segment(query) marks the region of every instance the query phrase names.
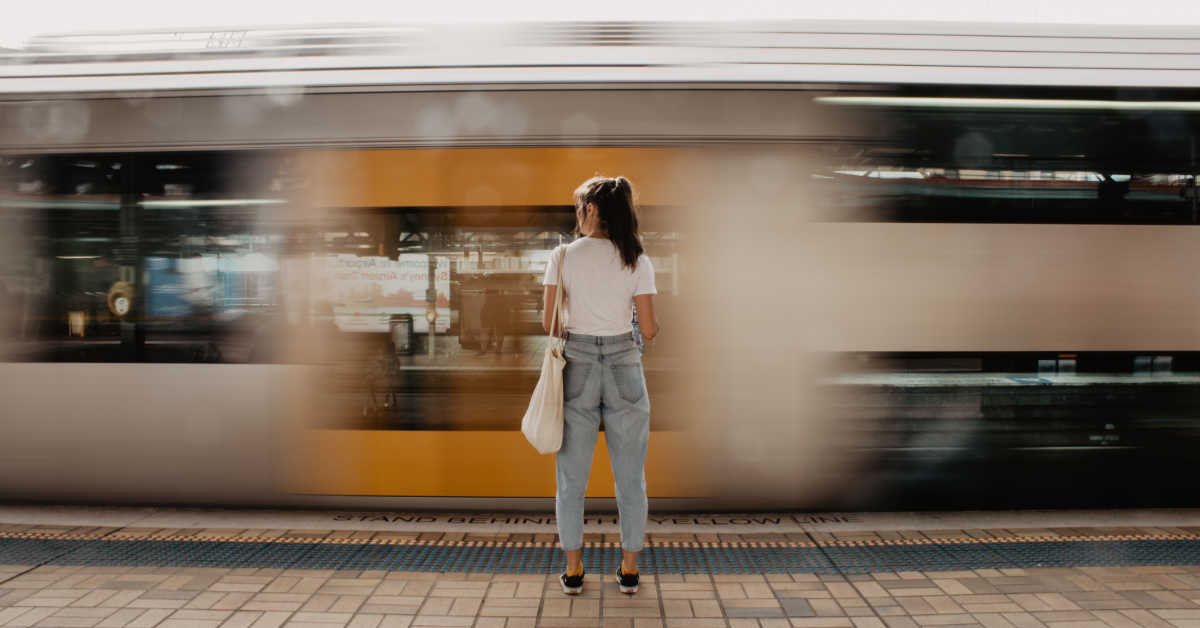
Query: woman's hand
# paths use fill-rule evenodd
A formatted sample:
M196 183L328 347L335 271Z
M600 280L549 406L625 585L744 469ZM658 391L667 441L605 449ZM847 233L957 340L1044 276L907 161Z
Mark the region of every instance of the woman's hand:
M634 303L637 309L638 321L643 337L647 340L652 340L658 335L659 327L655 316L652 293L634 296Z

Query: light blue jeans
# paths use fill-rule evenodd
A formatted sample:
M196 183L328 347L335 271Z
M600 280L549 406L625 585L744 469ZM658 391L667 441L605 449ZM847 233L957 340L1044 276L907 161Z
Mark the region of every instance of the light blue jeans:
M648 445L650 405L641 362L641 353L632 333L600 337L568 333L565 348L566 365L564 371L564 422L563 445L556 457L556 517L561 547L568 551L581 548L583 540L584 499L599 428L603 422L615 483L615 494L618 507L622 548L626 551L642 550L648 512L644 467Z

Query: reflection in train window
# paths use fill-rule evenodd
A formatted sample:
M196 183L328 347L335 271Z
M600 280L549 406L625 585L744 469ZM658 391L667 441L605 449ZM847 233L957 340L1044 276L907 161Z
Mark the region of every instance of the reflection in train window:
M327 316L337 349L331 357L342 375L335 388L361 416L347 424L344 417L329 426L383 429L513 429L537 380L546 338L542 325L542 277L553 248L573 240L574 212L571 205L462 207L332 208L323 213L322 249L313 254L313 317ZM654 260L660 287L660 308L669 308L677 233L644 233L647 252ZM647 358L648 386L661 388L657 371L670 358L668 345ZM666 208L643 207L649 215Z
M5 291L3 359L13 361L293 363L326 366L330 395L343 409L328 417L330 426L394 429L510 429L522 413L536 379L547 339L542 329L542 276L553 249L574 239L573 180L558 182L532 200L520 185L498 190L501 203L476 204L459 200L429 202L407 187L388 197L351 187L339 193L357 202L342 202L311 192L329 173L312 172L303 152L246 151L53 156L4 158L1 200L6 237L1 282ZM670 207L652 204L642 206L644 243L658 274L660 316L668 315L677 288L678 242ZM670 339L646 357L649 386L659 391L658 374L670 362ZM449 170L442 185L456 187L462 175ZM352 164L354 153L337 155Z
M88 155L5 158L0 194L4 220L3 273L8 337L5 349L8 359L61 360L95 360L91 347L119 347L120 323L106 305L108 290L122 279L121 265L133 259L120 245L121 192L128 165L121 157Z
M1200 167L1200 112L1166 107L1151 94L1129 95L1093 94L1081 100L1036 98L989 99L985 90L970 91L971 98L933 98L914 87L911 94L886 97L830 97L817 99L829 106L865 108L881 112L888 122L879 142L830 158L825 171L814 174L815 181L830 196L830 220L1148 224L1194 224L1200 221L1196 183Z
M245 361L255 358L254 316L274 307L278 270L276 255L279 237L264 231L258 211L266 200L256 178L244 175L255 166L227 154L193 153L182 155L80 155L6 159L2 201L6 231L23 233L26 237L8 249L3 271L19 293L20 309L9 308L19 319L6 352L6 359L45 361Z

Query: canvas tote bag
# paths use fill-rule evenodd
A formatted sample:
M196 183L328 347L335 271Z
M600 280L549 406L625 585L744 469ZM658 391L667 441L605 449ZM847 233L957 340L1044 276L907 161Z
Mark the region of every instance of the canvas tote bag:
M562 317L562 303L564 290L562 277L566 246L559 246L557 270L557 286L548 342L544 357L539 380L534 390L527 410L522 420L521 429L526 438L540 454L556 453L561 447L563 432L563 371L566 361L564 355L564 340L554 334Z

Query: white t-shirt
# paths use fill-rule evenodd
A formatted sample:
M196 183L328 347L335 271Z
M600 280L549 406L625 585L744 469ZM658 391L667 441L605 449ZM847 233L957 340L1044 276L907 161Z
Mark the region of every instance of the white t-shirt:
M569 332L599 336L612 336L632 331L633 296L656 293L653 267L648 257L641 255L632 271L623 266L617 246L607 239L583 237L566 246L563 275L565 306L565 329ZM551 255L543 281L543 285L557 285L557 253Z

